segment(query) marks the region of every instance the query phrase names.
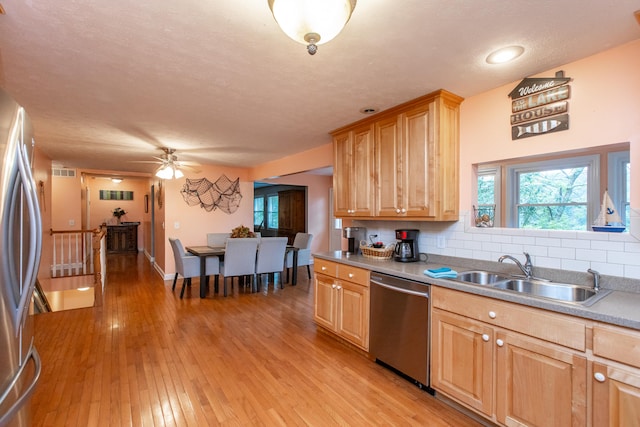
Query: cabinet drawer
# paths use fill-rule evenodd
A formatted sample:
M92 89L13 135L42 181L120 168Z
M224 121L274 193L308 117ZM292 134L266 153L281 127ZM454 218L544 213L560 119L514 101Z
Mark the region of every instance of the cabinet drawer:
M337 277L343 280L348 281L362 285L368 287L370 279L370 274L369 270L367 270L342 264L337 264Z
M594 325L593 330L593 354L599 356L640 368L640 333L635 331L617 327L601 325Z
M334 277L337 277L337 263L332 262L317 258L314 258L314 272L327 275Z
M586 323L572 317L506 302L438 287L432 290L432 306L487 323L581 351L586 351Z

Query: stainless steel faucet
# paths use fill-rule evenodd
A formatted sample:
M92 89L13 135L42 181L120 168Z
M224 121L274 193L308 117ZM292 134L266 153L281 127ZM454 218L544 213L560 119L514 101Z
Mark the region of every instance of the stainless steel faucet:
M508 255L502 255L497 261L502 263L506 258L514 262L521 270L527 279L531 279L533 276L533 267L532 262L530 256L527 252L524 252L525 258L526 260L523 266L517 259L512 256Z
M593 288L596 293L600 290L600 273L597 271L593 270L589 268L587 272L593 275Z

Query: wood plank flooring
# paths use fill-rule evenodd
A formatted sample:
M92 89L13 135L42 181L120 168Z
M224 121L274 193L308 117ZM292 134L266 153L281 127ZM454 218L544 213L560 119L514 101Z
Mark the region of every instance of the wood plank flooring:
M210 293L208 298L200 300L198 280L179 300L181 280L173 293L170 280L164 283L141 253L108 255L107 284L103 306L35 315L36 346L43 360L43 372L32 402L33 426L246 426L333 426L395 425L400 426L475 426L479 425L361 354L318 331L312 320L313 287L304 269L300 270L298 286L280 289L270 284L260 292L252 294L236 286L228 298Z

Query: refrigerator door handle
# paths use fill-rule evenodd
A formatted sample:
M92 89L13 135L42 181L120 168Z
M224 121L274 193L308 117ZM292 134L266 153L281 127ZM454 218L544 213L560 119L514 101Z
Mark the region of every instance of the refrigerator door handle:
M17 154L19 171L28 212L29 240L28 244L29 250L27 262L28 269L26 270L19 302L15 314L15 333L17 337L20 330L20 325L24 322L35 283L41 251L41 238L42 228L41 219L39 213L39 207L33 177L30 170L27 151L25 144L20 144ZM24 110L20 108L21 122L24 120Z
M35 370L34 375L30 383L27 387L24 392L4 414L0 414L0 426L6 425L15 415L28 400L35 389L35 387L41 373L41 368L42 368L40 356L32 343L28 357L22 365L5 391L1 397L0 395L0 405L4 402L20 378L30 358L34 360Z

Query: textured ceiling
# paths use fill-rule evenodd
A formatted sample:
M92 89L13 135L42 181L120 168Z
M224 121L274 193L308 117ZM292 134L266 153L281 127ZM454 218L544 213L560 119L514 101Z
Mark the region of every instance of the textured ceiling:
M265 0L122 0L117 2L102 0L50 1L26 0L0 0L7 14L0 16L0 85L26 107L36 130L37 145L60 166L151 173L155 165L131 162L162 155L161 146L176 148L179 159L221 165L252 166L331 142L327 132L361 118L360 109L369 106L384 109L443 87L465 98L639 38L640 29L632 13L640 7L639 0L402 0L360 0L348 25L336 39L320 47L316 56L309 56L304 46L289 39L277 26ZM484 59L493 49L514 44L525 46L525 54L511 65L489 66Z

